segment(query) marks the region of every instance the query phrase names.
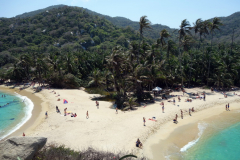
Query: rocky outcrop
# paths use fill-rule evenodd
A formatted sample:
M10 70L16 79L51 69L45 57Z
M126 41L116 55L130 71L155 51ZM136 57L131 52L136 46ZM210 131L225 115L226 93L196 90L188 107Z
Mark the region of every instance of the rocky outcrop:
M17 158L18 157L22 159L23 160L31 160L36 152L42 148L46 143L47 142L47 138L41 137L13 137L9 139L0 143L0 160L16 160Z

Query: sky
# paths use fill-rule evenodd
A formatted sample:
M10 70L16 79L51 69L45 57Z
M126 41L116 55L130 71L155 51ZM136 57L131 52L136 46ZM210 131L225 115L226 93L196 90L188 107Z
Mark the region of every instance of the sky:
M209 19L215 17L225 17L230 15L236 12L240 11L240 0L0 0L0 17L5 17L9 18L23 13L45 8L53 5L64 4L70 6L76 6L86 8L93 11L97 12L101 14L108 15L112 17L118 16L127 18L133 21L139 21L141 16L146 15L149 20L154 24L159 24L166 25L172 28L178 28L182 20L187 19L192 25L198 18L202 18L204 20Z

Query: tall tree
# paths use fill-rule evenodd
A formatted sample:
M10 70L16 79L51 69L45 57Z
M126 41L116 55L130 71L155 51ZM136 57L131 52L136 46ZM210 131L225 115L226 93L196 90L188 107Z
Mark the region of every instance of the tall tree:
M182 77L183 73L182 60L182 55L180 50L181 40L185 37L183 36L190 35L191 35L191 31L190 30L192 29L190 24L185 18L181 23L180 27L178 31L179 37L179 50L178 48L179 52L180 66L181 71L181 75L182 79L181 84L183 87L183 75Z
M197 19L195 23L192 24L194 25L193 28L195 34L195 36L198 32L200 37L199 40L199 44L198 48L200 48L201 37L202 35L201 29L203 24L203 22L201 18Z
M144 38L143 33L145 29L151 29L151 23L147 18L147 16L143 16L140 18L139 25L140 39L138 53L137 61L139 58L140 44L142 42L143 38Z
M215 32L215 30L221 30L218 28L222 25L223 25L219 18L215 17L212 21L212 22L209 23L209 27L211 35L211 48L212 46L213 35Z
M161 30L160 35L160 42L163 48L164 45L166 45L166 43L165 39L171 37L169 33L166 29L162 29L164 30Z
M212 49L213 34L215 33L215 30L220 30L219 27L219 26L223 25L220 20L220 19L216 17L212 20L213 21L209 23L209 27L211 35L211 51ZM209 80L210 68L210 64L211 58L209 54L209 60L208 69L207 82L207 86L209 81L208 78Z

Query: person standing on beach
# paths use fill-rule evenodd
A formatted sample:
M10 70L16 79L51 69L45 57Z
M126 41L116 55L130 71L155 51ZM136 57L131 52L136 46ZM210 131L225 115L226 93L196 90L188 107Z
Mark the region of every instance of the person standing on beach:
M96 101L96 105L99 110L98 101Z
M175 105L175 97L173 100L173 104Z
M145 117L143 117L143 122L145 127L145 121L146 123Z
M228 107L226 103L226 111L228 111Z
M46 118L48 118L48 113L47 112L49 111L46 111L45 114Z
M181 117L183 120L183 112L181 108Z
M164 113L164 104L162 107L162 113Z
M189 114L191 117L191 108L189 108Z
M23 131L23 137L25 137L25 133Z
M87 110L86 117L88 120L89 116L88 111Z
M176 113L176 118L175 118L177 122L178 115Z
M118 114L118 108L116 106L116 114Z
M67 108L65 108L64 111L64 116L68 115L67 114Z
M229 102L228 105L228 111L230 111L229 106Z

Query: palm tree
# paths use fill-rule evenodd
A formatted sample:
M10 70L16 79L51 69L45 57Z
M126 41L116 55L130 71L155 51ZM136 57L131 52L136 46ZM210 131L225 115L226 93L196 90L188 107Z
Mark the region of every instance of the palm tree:
M128 53L129 59L131 63L132 63L137 55L138 51L138 44L133 41L132 43L131 41L129 48L130 48L127 53Z
M158 44L160 43L163 49L163 45L164 47L166 45L166 43L165 39L169 37L171 37L169 33L166 29L163 29L160 33L160 37L157 41L157 45ZM159 60L162 60L162 52L161 54L162 50L162 49L160 49L161 59Z
M189 52L191 48L191 44L193 43L193 40L191 36L186 35L186 37L185 35L181 42L181 46L182 46L184 51ZM191 75L192 65L192 55L193 54L189 53L190 55L190 59L191 63L189 69L190 67L190 73L188 87L189 87L191 79Z
M209 27L211 35L211 47L212 47L213 33L214 35L216 28L218 31L219 29L220 31L219 26L223 25L220 20L220 19L216 17L212 20L213 21L209 23Z
M92 79L88 84L89 86L94 85L94 87L97 87L102 86L103 80L101 73L99 69L94 69L90 77Z
M41 80L42 80L42 78L41 74L44 73L45 73L46 76L46 73L48 69L48 68L44 60L45 59L39 58L37 58L36 63L36 71L38 74L38 79Z
M200 37L199 40L199 46L198 47L200 48L201 37L202 33L201 35L201 30L203 23L202 19L200 18L195 21L197 22L195 22L193 27L195 35L196 35L198 32Z
M19 63L16 64L15 62L14 67L12 71L12 74L14 78L15 79L21 81L22 81L23 75L24 75L24 71L23 71L22 67L19 66Z
M220 30L219 27L219 26L223 25L220 20L219 18L215 17L211 23L209 23L209 27L211 35L211 47L212 49L212 45L213 35L216 29L219 30ZM207 84L208 86L208 82L210 70L210 55L209 57L209 62L208 69Z
M169 33L166 29L163 29L160 33L160 39L159 39L162 46L162 48L165 44L166 45L165 39L169 37L171 37Z
M178 30L179 38L179 43L181 39L186 35L191 35L190 29L191 31L192 27L190 27L190 23L185 19L181 22L180 29Z
M143 16L140 18L139 25L140 38L143 39L143 33L144 29L151 29L151 25L150 27L151 23L147 18L147 16Z
M172 40L168 40L167 45L167 56L169 60L169 56L171 52L172 54L176 52L176 43Z
M190 23L185 19L181 22L180 29L178 30L179 38L179 54L180 58L179 56L180 62L181 76L183 75L182 62L182 57L180 49L181 41L186 35L191 35L190 29L191 30L192 28L190 27ZM181 85L183 86L183 76L182 79Z
M32 63L32 60L29 55L25 54L24 54L20 56L20 59L18 65L22 67L24 71L26 76L27 76L28 79L30 79L30 77L29 70Z
M140 18L139 25L140 39L138 53L138 55L139 56L140 45L140 44L142 41L144 37L143 38L143 33L145 29L151 29L151 23L147 18L147 16L143 16ZM139 57L138 57L137 56L137 62L138 60Z
M136 100L136 98L131 97L128 99L128 103L131 110L133 109L132 107L133 105L137 105L139 104L135 102Z
M122 79L121 74L123 70L122 65L122 64L125 60L122 55L122 48L121 48L118 46L113 49L112 48L112 52L111 55L107 56L106 59L107 63L106 65L110 72L112 73L114 81L114 87L117 92L120 93L120 87L118 81L118 80Z

